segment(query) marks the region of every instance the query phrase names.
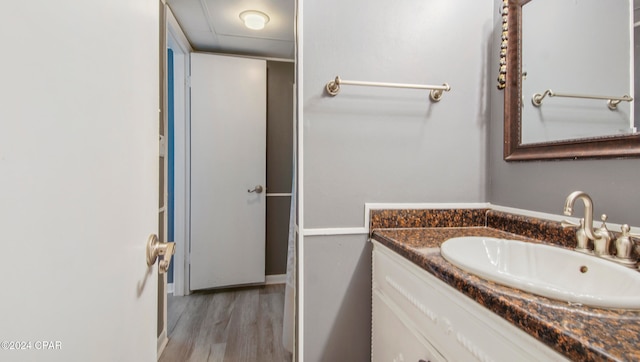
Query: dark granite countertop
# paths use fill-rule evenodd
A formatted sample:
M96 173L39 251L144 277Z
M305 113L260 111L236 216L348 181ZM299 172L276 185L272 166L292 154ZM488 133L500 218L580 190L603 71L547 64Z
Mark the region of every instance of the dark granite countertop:
M375 229L372 234L372 238L391 249L534 337L570 359L577 361L640 361L640 311L618 310L610 310L574 305L534 295L490 282L465 272L449 263L441 257L438 249L441 243L450 238L460 236L490 236L519 239L531 242L539 241L495 228L480 226L470 227L436 227Z

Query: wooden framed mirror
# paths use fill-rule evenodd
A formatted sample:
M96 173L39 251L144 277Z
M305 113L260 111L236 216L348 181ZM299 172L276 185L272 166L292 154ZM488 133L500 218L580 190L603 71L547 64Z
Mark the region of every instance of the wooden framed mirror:
M583 138L571 138L527 143L523 143L523 108L532 106L531 95L523 95L523 74L527 77L527 71L523 69L523 43L527 43L523 36L523 9L531 3L544 0L508 0L507 29L506 78L504 100L504 161L514 161L566 159L640 157L640 135L633 126L633 120L629 131L625 134L591 136ZM633 20L631 24L631 45L633 45ZM565 110L571 108L566 105ZM633 115L633 110L628 112Z

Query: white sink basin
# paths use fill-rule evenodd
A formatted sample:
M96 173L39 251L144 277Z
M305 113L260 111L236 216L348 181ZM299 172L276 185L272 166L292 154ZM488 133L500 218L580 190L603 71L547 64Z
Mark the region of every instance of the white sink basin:
M577 252L547 245L487 237L459 237L446 240L441 247L441 255L449 262L466 271L488 280L524 291L554 299L596 307L615 309L640 309L640 272L624 267L613 262Z

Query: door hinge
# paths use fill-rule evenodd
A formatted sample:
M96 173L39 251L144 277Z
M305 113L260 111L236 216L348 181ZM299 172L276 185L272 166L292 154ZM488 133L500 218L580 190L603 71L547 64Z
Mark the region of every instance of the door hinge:
M190 88L191 86L191 76L187 76L185 79L185 83L186 87Z

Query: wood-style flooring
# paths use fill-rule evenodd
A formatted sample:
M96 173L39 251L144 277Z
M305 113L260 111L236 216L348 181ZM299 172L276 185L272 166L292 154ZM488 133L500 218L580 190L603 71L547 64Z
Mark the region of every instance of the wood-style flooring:
M272 362L291 362L292 355L282 347L282 324L284 305L284 284L274 285L217 291L200 292L181 297L168 296L168 331L169 341L159 360L161 362L253 362L257 361Z

